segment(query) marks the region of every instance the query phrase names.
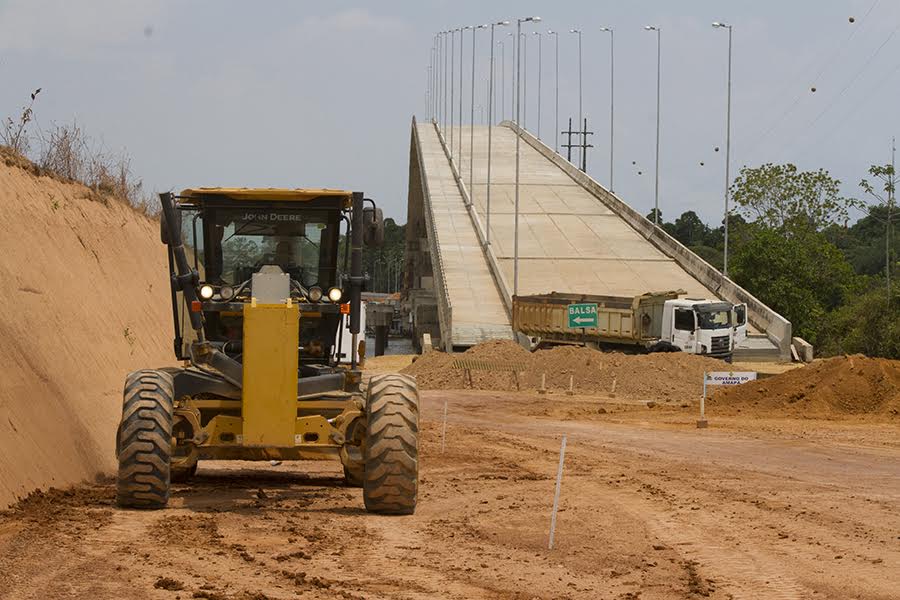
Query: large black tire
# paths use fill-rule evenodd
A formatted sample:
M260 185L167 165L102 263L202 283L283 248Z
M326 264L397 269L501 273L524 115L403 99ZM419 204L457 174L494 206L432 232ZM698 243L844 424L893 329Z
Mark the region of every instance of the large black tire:
M129 374L125 381L123 413L117 436L117 455L119 463L117 483L117 504L122 507L153 509L163 508L169 499L174 386L172 374L156 370L139 370Z
M418 481L418 443L419 399L415 379L403 374L373 375L368 386L366 407L367 417L366 443L364 451L365 465L363 488L366 509L370 512L385 514L412 514L416 508Z

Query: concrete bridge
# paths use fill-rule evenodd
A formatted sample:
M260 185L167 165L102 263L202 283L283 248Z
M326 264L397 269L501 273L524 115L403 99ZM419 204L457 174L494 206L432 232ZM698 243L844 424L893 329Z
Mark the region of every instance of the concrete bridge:
M526 131L507 121L492 128L490 217L487 208L487 126L455 128L452 138L433 123L413 122L410 155L406 271L407 296L417 339L427 331L436 343L448 351L496 338L513 339L510 315L514 276L515 135L520 134L519 266L518 289L519 295L560 292L631 296L653 291L683 289L692 297L719 298L733 303L747 302L752 333L735 355L747 359L790 359L791 324L653 224L617 197ZM470 135L474 136L474 152L470 153Z

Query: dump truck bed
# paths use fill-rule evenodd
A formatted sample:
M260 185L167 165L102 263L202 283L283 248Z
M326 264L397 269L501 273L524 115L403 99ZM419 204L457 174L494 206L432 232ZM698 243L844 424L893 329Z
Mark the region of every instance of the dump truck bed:
M658 340L661 333L663 308L666 301L678 298L682 291L670 291L650 293L632 297L557 293L513 297L513 329L529 337L539 338L543 341L567 343L580 342L611 343L646 346ZM596 326L570 327L569 306L579 304L596 305Z

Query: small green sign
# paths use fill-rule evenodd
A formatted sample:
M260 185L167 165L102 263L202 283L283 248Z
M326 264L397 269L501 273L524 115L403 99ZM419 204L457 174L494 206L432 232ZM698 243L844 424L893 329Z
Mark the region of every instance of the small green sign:
M568 322L568 328L585 328L589 327L594 328L598 326L598 305L595 303L580 303L578 304L571 304L567 306Z

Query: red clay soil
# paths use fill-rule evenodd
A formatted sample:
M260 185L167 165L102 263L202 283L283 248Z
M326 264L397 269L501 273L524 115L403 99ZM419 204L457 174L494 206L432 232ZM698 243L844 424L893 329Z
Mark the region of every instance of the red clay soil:
M553 393L568 390L571 376L575 394L612 394L626 399L664 401L683 401L699 397L702 393L703 371L727 370L730 365L717 359L679 353L632 355L615 352L604 352L576 346L562 346L530 353L514 342L497 340L483 343L473 347L461 354L450 355L436 351L421 356L402 372L416 376L420 389L464 389L470 387L462 369L454 368L453 364L456 359L482 359L501 365L505 363L520 363L525 367L517 377L522 390L536 390L540 388L542 374L546 374L546 388ZM471 389L490 390L515 390L515 378L510 372L473 370Z
M775 410L785 413L812 416L828 416L876 414L897 416L900 412L900 361L865 357L860 355L838 357L817 361L808 366L755 382L716 391L714 398L716 405L732 408L749 408L761 410Z

